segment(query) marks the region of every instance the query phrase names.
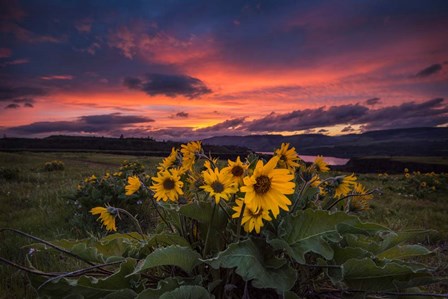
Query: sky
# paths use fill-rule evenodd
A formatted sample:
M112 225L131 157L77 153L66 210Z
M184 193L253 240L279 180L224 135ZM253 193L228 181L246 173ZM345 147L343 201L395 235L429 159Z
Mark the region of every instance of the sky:
M335 135L396 128L448 126L448 1L425 0L269 1L227 1L191 0L138 1L10 0L0 2L0 134L10 137L43 137L57 134L99 136L151 137L160 140L192 140L224 135L281 134L317 133Z

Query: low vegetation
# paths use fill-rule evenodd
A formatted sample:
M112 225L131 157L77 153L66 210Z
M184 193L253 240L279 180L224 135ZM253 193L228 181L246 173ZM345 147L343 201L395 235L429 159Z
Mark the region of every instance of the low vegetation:
M129 239L121 234L106 237L107 233L88 211L95 207L113 203L114 208L130 210L132 215L138 214L137 219L155 218L154 209L148 209L148 214L138 213L138 207L150 207L149 196L139 187L133 194L125 195L129 177L137 176L143 184L149 186L161 159L157 158L74 153L0 153L0 227L14 228L46 240L79 239L88 238L92 248L98 248L98 241L131 244L133 249L143 238L138 234L131 234ZM361 174L357 181L364 185L366 190L378 190L382 193L368 202L369 208L342 203L333 207L344 211L341 222L346 221L362 226L353 213L359 216L363 221L376 222L397 231L416 229L429 229L434 231L420 231L407 235L408 242L419 243L429 248L431 253L422 247L418 247L423 256L413 258L415 262L424 262L437 271L434 276L448 276L446 271L448 228L448 198L446 187L447 175L418 173L418 170L406 171L398 175L378 174ZM203 267L222 268L225 273L206 271L230 279L238 288L232 292L237 295L250 294L257 298L257 285L266 287L268 282L261 279L250 285L244 283L250 273L245 276L240 273L247 270L238 268L236 274L226 268L232 259L211 260L218 252L213 242L205 249L207 229L197 225L195 243L191 243L191 236L185 231L178 236L187 240L190 247L202 254L210 261L194 270L195 275L185 275L192 269L163 266L156 271L139 268L139 274L159 277L151 289L157 289L158 281L164 281L169 285L189 285L188 291L205 293L198 285L204 286L205 281L196 281ZM85 268L85 263L56 251L49 251L37 245L25 246L36 241L25 238L10 231L1 231L0 256L17 264L34 267L45 272L59 272ZM343 261L325 258L325 253L315 251L312 256L307 255L306 263L323 266L318 272L302 267L303 263L294 253L290 253L293 261L279 268L267 266L268 272L277 269L277 275L295 275L289 270L293 269L303 282L312 275L328 274L331 279L323 283L331 290L331 280L337 279L337 273L329 274L324 269L330 269ZM4 290L0 295L4 298L33 298L37 295L26 275L13 267L2 265L0 269L0 289ZM256 231L246 232L243 226L241 246L228 244L234 250L260 250L261 246L267 251L280 249L264 243L266 239L259 239ZM151 245L148 252L140 251L123 255L127 258L121 267L130 274L137 271L131 257L143 258L162 244ZM170 205L161 205L169 217L183 217L186 225L195 231L194 226L202 223L187 211L172 214ZM153 236L159 234L158 241L163 240L161 233L169 231L169 227L162 222L154 223L142 223L143 230ZM209 281L207 292L222 293L226 284L204 272L203 277ZM303 295L308 291L296 286L287 277L281 281L283 290L270 286L273 294L291 289ZM298 218L290 217L285 220L292 223L306 219L310 220L322 211L310 206ZM115 223L120 234L135 229L135 224L124 215ZM42 167L47 161L62 161L64 170L45 172ZM201 193L201 198L190 203L184 202L185 207L193 203L204 209L200 219L213 211L204 206L205 193ZM239 228L234 226L236 221L230 222L225 240L235 239ZM429 292L441 292L448 287L445 282L421 288ZM347 175L340 172L319 173L322 179ZM265 219L264 232L275 233L270 224L279 225ZM54 242L60 246L73 250L74 243ZM325 215L319 215L320 222L333 221ZM231 251L221 251L221 256L230 256ZM172 227L177 232L182 232L181 225ZM33 279L35 286L46 281ZM96 262L100 261L97 255L89 258ZM322 207L329 207L325 200L321 202ZM133 203L120 206L124 200ZM222 161L217 167L222 168L226 162ZM234 209L228 209L227 213L235 213ZM378 226L371 232L384 228ZM187 198L179 197L179 203ZM283 267L286 272L278 273Z

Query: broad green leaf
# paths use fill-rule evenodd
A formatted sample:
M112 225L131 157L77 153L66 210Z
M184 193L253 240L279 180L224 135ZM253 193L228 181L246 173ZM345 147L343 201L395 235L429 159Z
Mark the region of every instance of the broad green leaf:
M198 221L198 222L210 225L210 221L213 210L214 203L210 202L195 202L184 205L179 208L179 213L185 216ZM216 207L215 216L214 214L212 226L216 228L224 229L228 221L227 216L219 207Z
M129 275L134 269L136 261L132 259L128 259L121 264L118 271L106 278L100 279L88 276L82 276L78 279L68 278L62 278L48 283L41 287L39 291L39 295L45 298L64 298L70 296L73 298L76 296L80 298L101 298L114 293L120 290L127 289L132 289L133 281L137 278ZM30 275L30 280L36 289L47 280L40 276Z
M284 219L279 228L279 238L268 238L268 242L276 249L285 249L291 257L292 257L299 263L305 263L305 254L309 252L313 252L318 254L330 261L333 257L333 250L328 241L337 242L341 239L339 232L355 231L358 233L376 233L388 229L381 226L367 223L363 223L355 216L348 215L342 212L332 213L325 211L308 209L304 211L300 211L293 215L289 215Z
M431 251L424 247L419 245L398 245L396 246L391 248L377 255L378 258L391 259L389 260L398 259L405 259L407 258L419 256L431 254Z
M195 251L188 247L184 247L172 245L173 246L159 248L155 250L150 254L142 261L138 263L137 267L135 269L133 274L138 273L150 268L167 265L176 266L190 274L194 267L200 264L202 262L198 259L201 257L199 253Z
M110 294L104 297L104 299L126 299L135 298L137 295L138 294L134 291L130 289L123 289L118 291L117 291Z
M139 294L136 299L156 299L160 298L163 294L176 289L182 286L189 285L202 285L202 276L196 276L192 278L174 277L170 277L163 280L159 281L156 289L150 288L146 289Z
M134 232L129 234L113 234L99 240L94 238L91 238L79 240L60 240L51 242L52 244L67 250L89 261L99 263L106 263L119 260L129 256L128 253L134 251L140 247L141 243L141 235L135 236ZM54 249L43 244L33 244L28 246L31 247L54 251Z
M284 260L275 258L272 256L265 256L270 250L266 246L260 248L250 239L241 242L230 244L227 249L219 253L217 257L203 261L215 269L224 268L235 268L236 273L242 277L246 281L252 281L252 285L257 288L271 288L276 289L280 293L291 289L294 284L297 277L296 271L289 266Z
M434 232L433 230L408 230L410 231L395 232L397 233L391 232L384 237L383 236L384 241L382 242L380 247L376 253L380 253L389 249L395 246L411 240L415 241L415 240L424 238L425 237Z
M284 293L283 296L284 299L300 299L300 297L295 293L291 291L288 291Z
M342 272L343 280L349 288L361 290L377 291L396 290L396 283L405 282L414 279L431 279L432 275L426 271L421 270L417 271L403 263L400 264L395 262L384 262L376 264L374 261L368 258L362 259L350 259L342 265Z
M174 290L163 294L160 298L161 299L210 299L211 297L207 290L204 288L200 286L182 286Z

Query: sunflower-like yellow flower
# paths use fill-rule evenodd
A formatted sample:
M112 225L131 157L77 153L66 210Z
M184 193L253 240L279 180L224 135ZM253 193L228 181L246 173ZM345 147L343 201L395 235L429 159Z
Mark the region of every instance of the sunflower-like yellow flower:
M95 175L90 176L92 177L88 177L84 179L84 182L89 183L91 183L96 182L97 178Z
M368 210L369 208L369 201L373 199L373 195L371 194L366 194L368 193L366 189L363 185L359 183L355 183L353 187L353 191L352 192L353 196L350 202L350 206L351 210L355 210L359 211Z
M182 166L184 170L189 170L193 167L195 160L195 158L196 154L201 152L202 150L201 141L193 141L186 144L181 145L182 161Z
M246 232L250 233L255 229L256 233L260 233L261 229L264 225L263 220L270 221L273 219L269 216L269 211L262 209L262 208L257 211L246 206L243 213L241 224ZM232 218L238 218L240 217L243 204L243 199L238 199L235 201L237 205L232 208L235 212L232 216Z
M157 201L163 200L164 201L170 200L173 201L178 201L179 195L183 195L182 187L184 183L182 182L180 177L181 173L175 169L171 169L169 170L165 170L157 173L157 177L152 177L153 185L149 188L155 192L154 196Z
M157 168L158 171L162 171L167 169L171 167L175 164L177 158L178 150L173 147L169 156L163 159L162 162L160 162L158 167Z
M248 176L243 179L244 185L240 190L245 193L245 201L247 206L251 209L257 212L261 209L272 212L275 218L280 213L279 208L287 211L289 210L288 205L291 205L291 201L284 195L293 194L295 189L294 176L288 169L275 169L279 160L278 156L273 156L266 165L260 160L257 163L252 175Z
M313 165L318 172L328 172L330 169L322 156L317 156L314 161Z
M204 185L199 187L210 194L209 195L215 199L216 204L218 204L221 198L228 201L230 196L238 191L238 189L231 176L223 171L224 170L219 171L219 168L213 169L208 169L202 172L204 180Z
M290 145L289 143L282 143L280 149L276 149L275 151L275 155L279 157L279 161L278 163L281 168L286 168L292 171L294 171L296 167L298 167L301 165L297 162L300 160L294 146L290 148L289 149Z
M228 166L224 168L223 169L222 171L227 174L231 176L233 181L238 185L242 185L244 175L248 168L248 165L244 163L241 161L239 155L236 160L237 161L234 161L228 160Z
M141 185L140 179L136 176L132 176L128 177L128 183L125 187L126 193L124 193L128 196L132 195L140 189Z
M95 207L90 210L91 215L95 215L100 214L99 219L109 232L110 231L116 231L115 218L117 214L117 212L115 208L111 207L106 207L108 208L102 207Z
M356 176L353 174L351 175L337 178L333 183L335 184L334 195L335 198L340 198L344 196L348 195L351 190L352 187L356 184L355 181L357 180Z

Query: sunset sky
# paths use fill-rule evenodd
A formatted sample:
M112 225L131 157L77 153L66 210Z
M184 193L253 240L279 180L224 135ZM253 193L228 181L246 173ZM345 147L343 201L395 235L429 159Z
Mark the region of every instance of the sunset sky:
M157 139L189 140L221 135L320 133L334 135L382 129L430 126L447 126L448 119L448 1L383 1L379 0L361 1L138 1L13 0L0 2L0 133L9 136L41 137L58 134L76 135L153 137Z

